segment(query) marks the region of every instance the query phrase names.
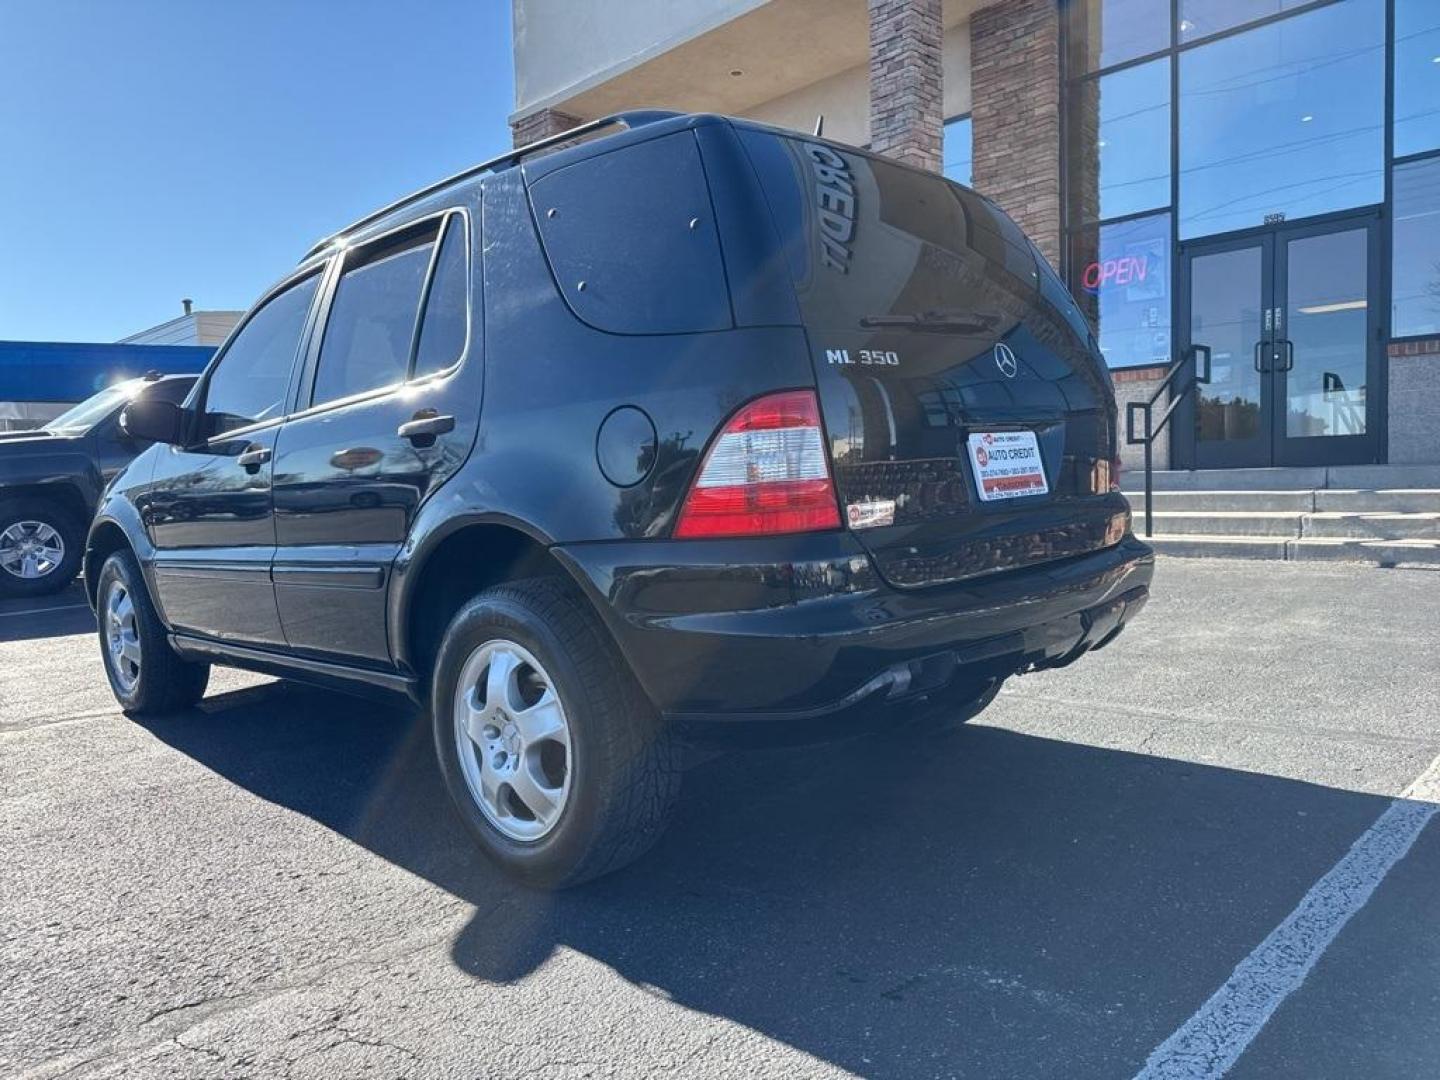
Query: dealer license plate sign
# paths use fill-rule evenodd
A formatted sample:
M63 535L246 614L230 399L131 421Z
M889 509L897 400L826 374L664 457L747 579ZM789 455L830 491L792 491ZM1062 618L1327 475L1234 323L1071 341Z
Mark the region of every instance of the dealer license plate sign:
M975 432L968 436L967 447L981 502L987 502L1034 495L1048 494L1049 490L1036 436L1033 431Z

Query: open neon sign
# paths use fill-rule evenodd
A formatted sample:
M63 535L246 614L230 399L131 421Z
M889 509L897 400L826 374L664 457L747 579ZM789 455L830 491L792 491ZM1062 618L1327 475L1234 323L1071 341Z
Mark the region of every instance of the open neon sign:
M1117 258L1100 260L1086 266L1082 274L1082 284L1086 290L1093 293L1098 292L1103 285L1128 285L1145 281L1149 272L1148 258L1143 255L1128 255Z

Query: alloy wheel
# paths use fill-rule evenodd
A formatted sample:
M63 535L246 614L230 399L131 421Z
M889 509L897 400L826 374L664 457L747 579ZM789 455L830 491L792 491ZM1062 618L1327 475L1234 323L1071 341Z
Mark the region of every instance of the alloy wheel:
M552 678L532 653L515 642L497 638L481 645L472 652L462 668L453 703L455 740L462 772L470 794L486 819L505 836L516 841L533 842L545 838L556 826L569 799L574 772L573 745L567 715Z
M0 535L0 567L13 576L22 580L37 580L53 572L63 561L65 553L64 540L56 529L46 522L34 520L20 520L12 523Z
M111 584L106 597L104 612L106 643L111 669L124 691L132 691L140 677L141 661L141 647L133 597L123 583L116 581Z

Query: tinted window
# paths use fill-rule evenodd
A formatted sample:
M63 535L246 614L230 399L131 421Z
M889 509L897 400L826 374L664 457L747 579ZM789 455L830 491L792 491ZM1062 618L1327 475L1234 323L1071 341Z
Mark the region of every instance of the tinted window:
M1108 67L1170 47L1170 0L1074 0L1068 8L1072 71L1076 74Z
M1072 216L1076 222L1123 216L1168 205L1170 198L1170 60L1162 59L1073 84L1070 91L1071 175Z
M1383 197L1385 27L1383 0L1346 0L1202 46L1180 56L1180 178L1179 231L1182 238L1260 225L1272 214L1295 218L1379 202Z
M973 168L973 126L971 117L965 116L946 122L943 132L943 153L944 163L943 172L946 178L968 186L972 184Z
M730 328L732 321L729 294L708 187L694 134L679 132L597 155L540 177L529 187L532 204L558 286L574 313L593 327L619 333L686 333Z
M210 379L206 392L207 434L214 435L281 415L296 353L319 277L315 274L268 301L246 323L221 358Z
M1179 37L1183 44L1267 16L1272 16L1307 3L1312 0L1181 0L1180 10Z
M1169 293L1170 214L1162 214L1081 230L1072 239L1072 290L1088 318L1097 328L1100 348L1110 368L1169 362L1171 347L1171 304Z
M1394 91L1394 154L1402 156L1440 147L1440 4L1433 0L1395 0Z
M1398 337L1440 333L1440 157L1436 157L1394 168L1393 275L1393 309L1391 333Z
M468 296L467 241L464 219L456 213L449 220L435 267L434 276L425 305L413 375L421 376L444 370L460 359L467 337L467 300Z
M433 248L433 234L378 250L362 249L350 258L364 260L346 270L339 281L326 324L311 401L318 404L398 383L406 378L422 286Z

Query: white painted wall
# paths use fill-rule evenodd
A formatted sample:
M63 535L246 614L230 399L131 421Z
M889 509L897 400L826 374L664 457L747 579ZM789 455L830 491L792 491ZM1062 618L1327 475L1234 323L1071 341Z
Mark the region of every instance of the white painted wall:
M517 114L592 84L765 4L768 0L611 0L605 3L569 0L512 0Z
M807 132L813 131L816 116L824 113L826 137L859 147L869 143L869 64L861 64L782 96L745 110L744 115L770 124ZM947 30L944 37L942 61L944 118L948 119L971 112L969 24L967 20Z

